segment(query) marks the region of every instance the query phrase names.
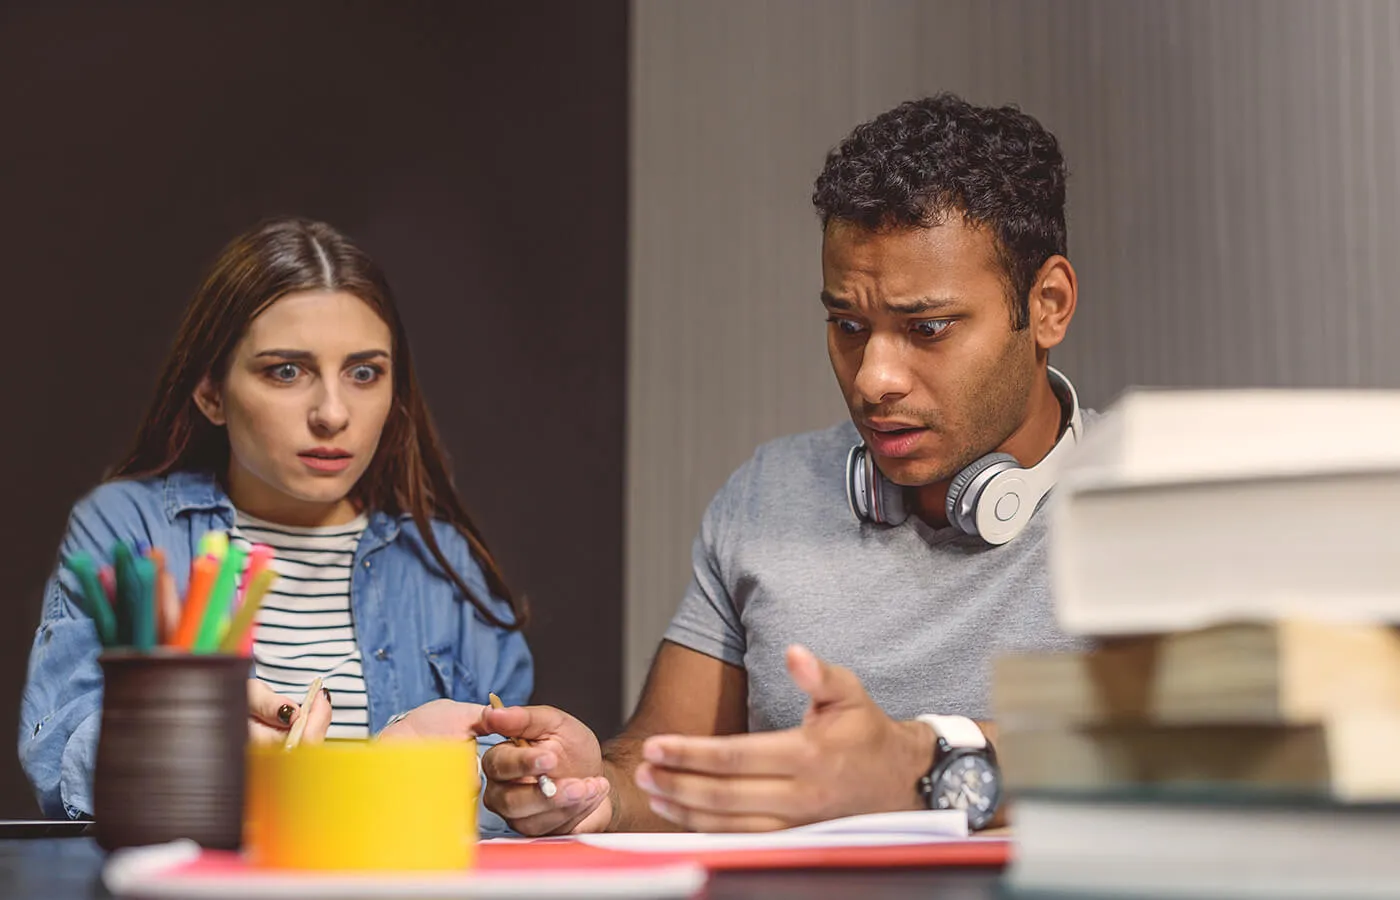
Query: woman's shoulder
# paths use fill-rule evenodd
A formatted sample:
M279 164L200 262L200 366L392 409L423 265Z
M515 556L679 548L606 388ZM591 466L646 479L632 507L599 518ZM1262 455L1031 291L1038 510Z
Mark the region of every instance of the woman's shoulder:
M481 565L466 538L453 523L437 518L429 520L432 535L443 556L465 583L477 596L490 603L494 610L509 615L509 608L502 599L494 596L491 592ZM426 568L436 576L447 578L429 550L421 532L411 517L404 516L400 522L400 540L405 541L411 546Z
M479 582L484 589L485 579L465 537L452 523L434 517L429 523L434 541L443 555L454 567L459 575L473 587ZM439 569L418 526L410 516L402 516L399 522L400 540L407 542L420 557L435 571Z
M96 515L105 518L121 518L125 516L136 516L147 518L160 512L164 506L168 477L158 476L146 478L118 478L102 482L80 498L73 506L74 518Z

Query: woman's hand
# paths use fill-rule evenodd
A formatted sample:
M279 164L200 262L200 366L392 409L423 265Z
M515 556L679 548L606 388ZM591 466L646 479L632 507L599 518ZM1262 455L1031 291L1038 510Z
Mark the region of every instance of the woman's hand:
M437 699L416 707L404 717L380 732L379 738L389 740L423 738L443 738L472 739L487 734L480 728L482 712L486 707L480 704Z
M307 720L301 740L307 743L318 743L323 741L331 721L332 709L329 692L324 689L315 696L308 710L300 709L297 701L278 694L259 679L248 679L249 742L260 744L284 742L293 723L305 715Z

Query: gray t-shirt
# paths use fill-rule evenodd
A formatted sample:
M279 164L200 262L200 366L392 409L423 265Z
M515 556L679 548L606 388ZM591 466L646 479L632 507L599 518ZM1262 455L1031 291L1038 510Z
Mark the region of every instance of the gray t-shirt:
M747 670L750 730L784 729L799 725L808 702L785 672L785 647L801 642L826 660L852 669L878 704L896 720L931 712L990 719L989 683L992 657L1005 651L1066 649L1081 646L1059 630L1053 618L1047 571L1045 504L1032 518L1024 532L1005 546L993 547L948 527L935 529L913 516L897 527L858 523L848 507L844 486L845 458L859 436L850 422L826 430L782 438L762 446L729 480L709 505L693 547L693 579L664 638Z

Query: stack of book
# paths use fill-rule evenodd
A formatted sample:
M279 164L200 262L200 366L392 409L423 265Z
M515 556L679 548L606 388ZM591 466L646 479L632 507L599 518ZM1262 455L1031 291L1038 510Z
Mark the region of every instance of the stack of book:
M1057 614L1065 630L1094 639L1091 651L1005 656L995 666L993 692L1000 755L1018 844L1007 882L1015 892L1092 895L1328 897L1400 896L1400 577L1400 391L1132 391L1092 428L1058 484L1052 507L1050 560Z

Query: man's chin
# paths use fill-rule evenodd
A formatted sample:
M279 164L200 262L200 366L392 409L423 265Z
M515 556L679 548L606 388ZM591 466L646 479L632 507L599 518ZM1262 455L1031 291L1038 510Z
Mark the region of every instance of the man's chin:
M895 458L877 458L877 464L883 476L890 482L906 488L920 488L950 479L952 474L947 473L946 465L939 462L923 459Z

